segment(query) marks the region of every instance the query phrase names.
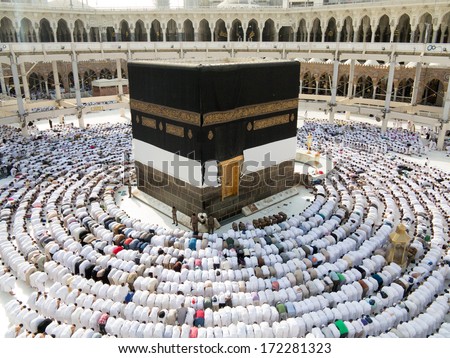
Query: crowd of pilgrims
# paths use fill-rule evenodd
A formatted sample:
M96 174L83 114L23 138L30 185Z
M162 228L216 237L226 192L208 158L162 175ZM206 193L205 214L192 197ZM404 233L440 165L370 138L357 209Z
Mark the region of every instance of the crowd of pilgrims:
M14 176L0 187L0 290L12 295L5 308L10 324L6 337L48 338L55 337L165 337L264 337L450 337L450 324L445 320L449 310L450 253L448 249L450 205L449 174L437 169L412 163L392 152L422 153L420 141L415 133L391 129L383 137L375 127L365 124L332 124L308 121L298 132L299 146L304 146L308 133L314 134L313 149L325 152L332 157L335 167L323 181L314 186L315 197L304 211L287 213L285 220L255 228L252 221L219 234L200 234L140 221L128 215L115 201L115 195L134 174L131 152L131 126L124 124L94 125L81 129L68 125L57 125L26 138L12 127L1 126L0 160ZM389 236L400 222L405 225L413 241L408 251L409 263L405 271L396 263L388 263L384 256ZM24 301L15 297L16 279L24 282L34 290Z

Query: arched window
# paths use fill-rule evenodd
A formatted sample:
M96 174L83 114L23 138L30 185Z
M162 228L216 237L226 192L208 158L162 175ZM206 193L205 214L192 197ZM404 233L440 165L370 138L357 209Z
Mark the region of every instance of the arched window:
M360 25L358 29L358 37L357 41L360 42L371 42L372 35L372 31L370 19L367 15L362 18Z
M390 30L390 20L388 16L384 15L380 18L379 22L375 35L375 42L390 42L391 31Z
M106 68L105 68L100 71L100 79L112 79L112 74L110 70Z
M427 105L438 106L442 106L444 94L444 87L442 82L438 79L434 79L429 81L425 87L423 92L421 104Z
M299 25L297 33L297 41L300 42L307 42L308 40L308 33L305 19L301 19L299 23Z
M135 28L135 36L134 40L139 42L143 42L147 41L147 32L145 28L145 26L142 20L138 20L136 23Z
M313 21L313 25L310 34L310 42L321 42L322 40L322 32L320 20L317 18Z
M267 19L269 20L266 20L263 28L262 37L262 41L267 42L272 42L276 40L276 31L274 21L271 19Z
M71 37L69 29L65 20L61 19L58 21L57 32L57 41L60 42L71 42Z
M328 23L325 34L325 42L334 42L336 41L337 33L336 25L336 21L334 17L332 17L328 22Z
M403 102L411 102L414 83L414 81L412 78L411 78L400 80L397 91L396 101Z
M410 42L411 31L410 18L407 14L403 14L400 18L394 34L394 42Z
M122 20L120 23L120 41L131 41L131 33L129 25L127 21L126 20Z
M209 23L206 19L202 19L199 24L198 35L198 40L201 41L211 41L211 30L209 24Z
M190 42L195 40L194 37L194 28L191 20L188 19L184 21L183 26L183 33L182 40L185 41L190 41Z
M235 19L232 23L231 29L230 32L230 41L235 41L239 42L244 40L244 32L241 21L237 19Z
M177 26L176 22L172 19L170 20L169 20L167 24L166 35L166 41L172 41L170 42L176 41L178 40L177 35Z
M40 21L39 34L40 42L54 42L54 34L52 29L48 20L44 18Z
M259 35L260 37L259 30L259 29L257 21L254 19L253 19L249 21L248 26L246 32L246 40L250 42L255 42L259 41Z
M369 99L373 97L373 83L371 77L367 76L362 76L358 79L356 87L355 96L356 97L369 98Z
M21 42L37 42L36 33L30 20L26 18L25 18L21 20L20 34L20 38Z
M214 31L214 41L227 41L228 35L225 23L222 19L219 19L216 23Z
M17 36L12 22L9 18L5 17L3 17L0 21L0 42L7 43L13 42L17 42Z
M163 41L163 35L161 26L159 21L158 20L154 20L151 25L150 36L150 40L153 42L159 42Z
M81 20L76 20L74 26L73 37L75 42L87 42L87 33L83 23Z

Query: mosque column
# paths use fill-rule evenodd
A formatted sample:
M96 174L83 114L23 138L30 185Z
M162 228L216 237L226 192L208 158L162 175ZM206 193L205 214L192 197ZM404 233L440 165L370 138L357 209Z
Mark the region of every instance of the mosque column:
M432 42L432 43L436 43L437 42L437 38L438 32L437 27L433 33Z
M58 42L57 33L57 29L55 29L52 27L50 28L52 29L54 36L54 42L56 43Z
M46 94L47 98L49 96L48 81L46 80L44 81Z
M376 84L375 86L374 84L373 89L372 99L375 100L376 96L376 94L378 86Z
M116 59L117 74L117 78L119 81L118 90L119 94L119 98L121 99L123 95L122 75L121 62L121 60L120 59Z
M375 30L372 30L371 39L371 43L374 43L375 41L376 29L375 27ZM373 29L373 27L371 28Z
M5 94L7 93L5 81L4 76L3 67L2 67L3 65L0 61L0 87L3 94Z
M299 93L302 94L303 82L304 81L300 79L299 84Z
M22 78L22 82L24 91L25 99L28 100L30 99L30 93L29 88L26 71L25 66L24 62L20 63L20 70Z
M444 102L443 113L441 122L441 126L440 130L438 134L437 147L438 150L442 150L444 149L444 145L445 135L446 131L450 129L449 115L450 113L450 80L447 85L447 90L445 96Z
M414 81L412 94L411 99L411 105L414 106L417 104L417 99L420 83L421 71L422 67L422 63L420 62L418 62L416 66L415 76Z
M57 61L52 61L52 68L54 80L55 90L56 101L57 99L58 103L61 99L61 94L60 87L58 70L57 65Z
M77 58L75 51L73 51L72 54L72 70L75 88L76 99L77 109L77 116L79 120L79 127L81 128L85 128L85 126L83 114L82 109L83 108L81 100L81 95L79 81L78 67Z
M333 63L333 72L331 88L331 97L329 107L329 121L333 123L335 115L336 99L337 91L338 80L339 62L337 58L338 57L336 57Z
M354 91L354 79L355 65L355 61L356 60L352 59L350 65L349 82L348 87L348 91L347 96L349 99L353 98L355 92Z
M410 43L414 43L416 34L416 30L412 30L411 33L410 39ZM422 38L423 32L419 30L420 38L421 36ZM419 41L417 42L422 42L419 37Z
M11 54L10 57L11 66L11 70L13 78L14 87L15 89L19 120L23 136L27 136L29 134L27 125L26 120L26 113L22 96L20 82L17 65L15 54Z
M318 77L315 77L316 86L315 91L315 95L318 96L319 92L319 81Z
M398 88L398 83L397 86L394 87L393 101L395 102L397 98Z
M445 33L447 29L448 26L441 24L441 34L440 38L439 43L443 43L444 41Z
M353 40L352 40L355 44L358 40L358 27L352 27L353 29ZM368 31L363 32L363 42L365 42L366 33Z
M387 124L388 120L387 120L386 116L390 111L390 105L393 86L395 69L396 63L394 54L393 56L392 54L391 59L389 66L389 70L387 86L386 91L385 106L383 112L383 116L381 134L385 134L387 128Z
M390 32L391 30L390 37L390 42L392 43L394 40L395 33L396 27L394 26L390 26Z

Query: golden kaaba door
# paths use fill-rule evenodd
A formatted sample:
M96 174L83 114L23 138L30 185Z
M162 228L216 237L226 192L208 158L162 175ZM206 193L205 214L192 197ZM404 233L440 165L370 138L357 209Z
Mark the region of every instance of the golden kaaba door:
M243 155L221 162L220 163L221 176L222 194L222 200L226 198L226 197L238 195L239 191L240 171L241 163L243 159Z

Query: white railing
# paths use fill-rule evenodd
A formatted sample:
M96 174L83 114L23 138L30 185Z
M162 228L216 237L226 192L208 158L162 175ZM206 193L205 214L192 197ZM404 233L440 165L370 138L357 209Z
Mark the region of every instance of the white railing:
M68 55L74 51L78 53L108 52L121 53L140 51L144 52L149 51L173 51L177 52L184 51L222 51L273 52L294 53L303 58L315 58L328 59L333 58L336 51L343 53L356 53L361 54L361 58L365 58L364 53L368 52L388 55L394 53L413 55L429 54L448 58L450 50L450 44L435 44L432 51L428 49L430 44L418 43L361 43L309 42L83 42L75 43L10 43L0 44L0 56L5 56L12 52L24 54L48 54L55 53Z

